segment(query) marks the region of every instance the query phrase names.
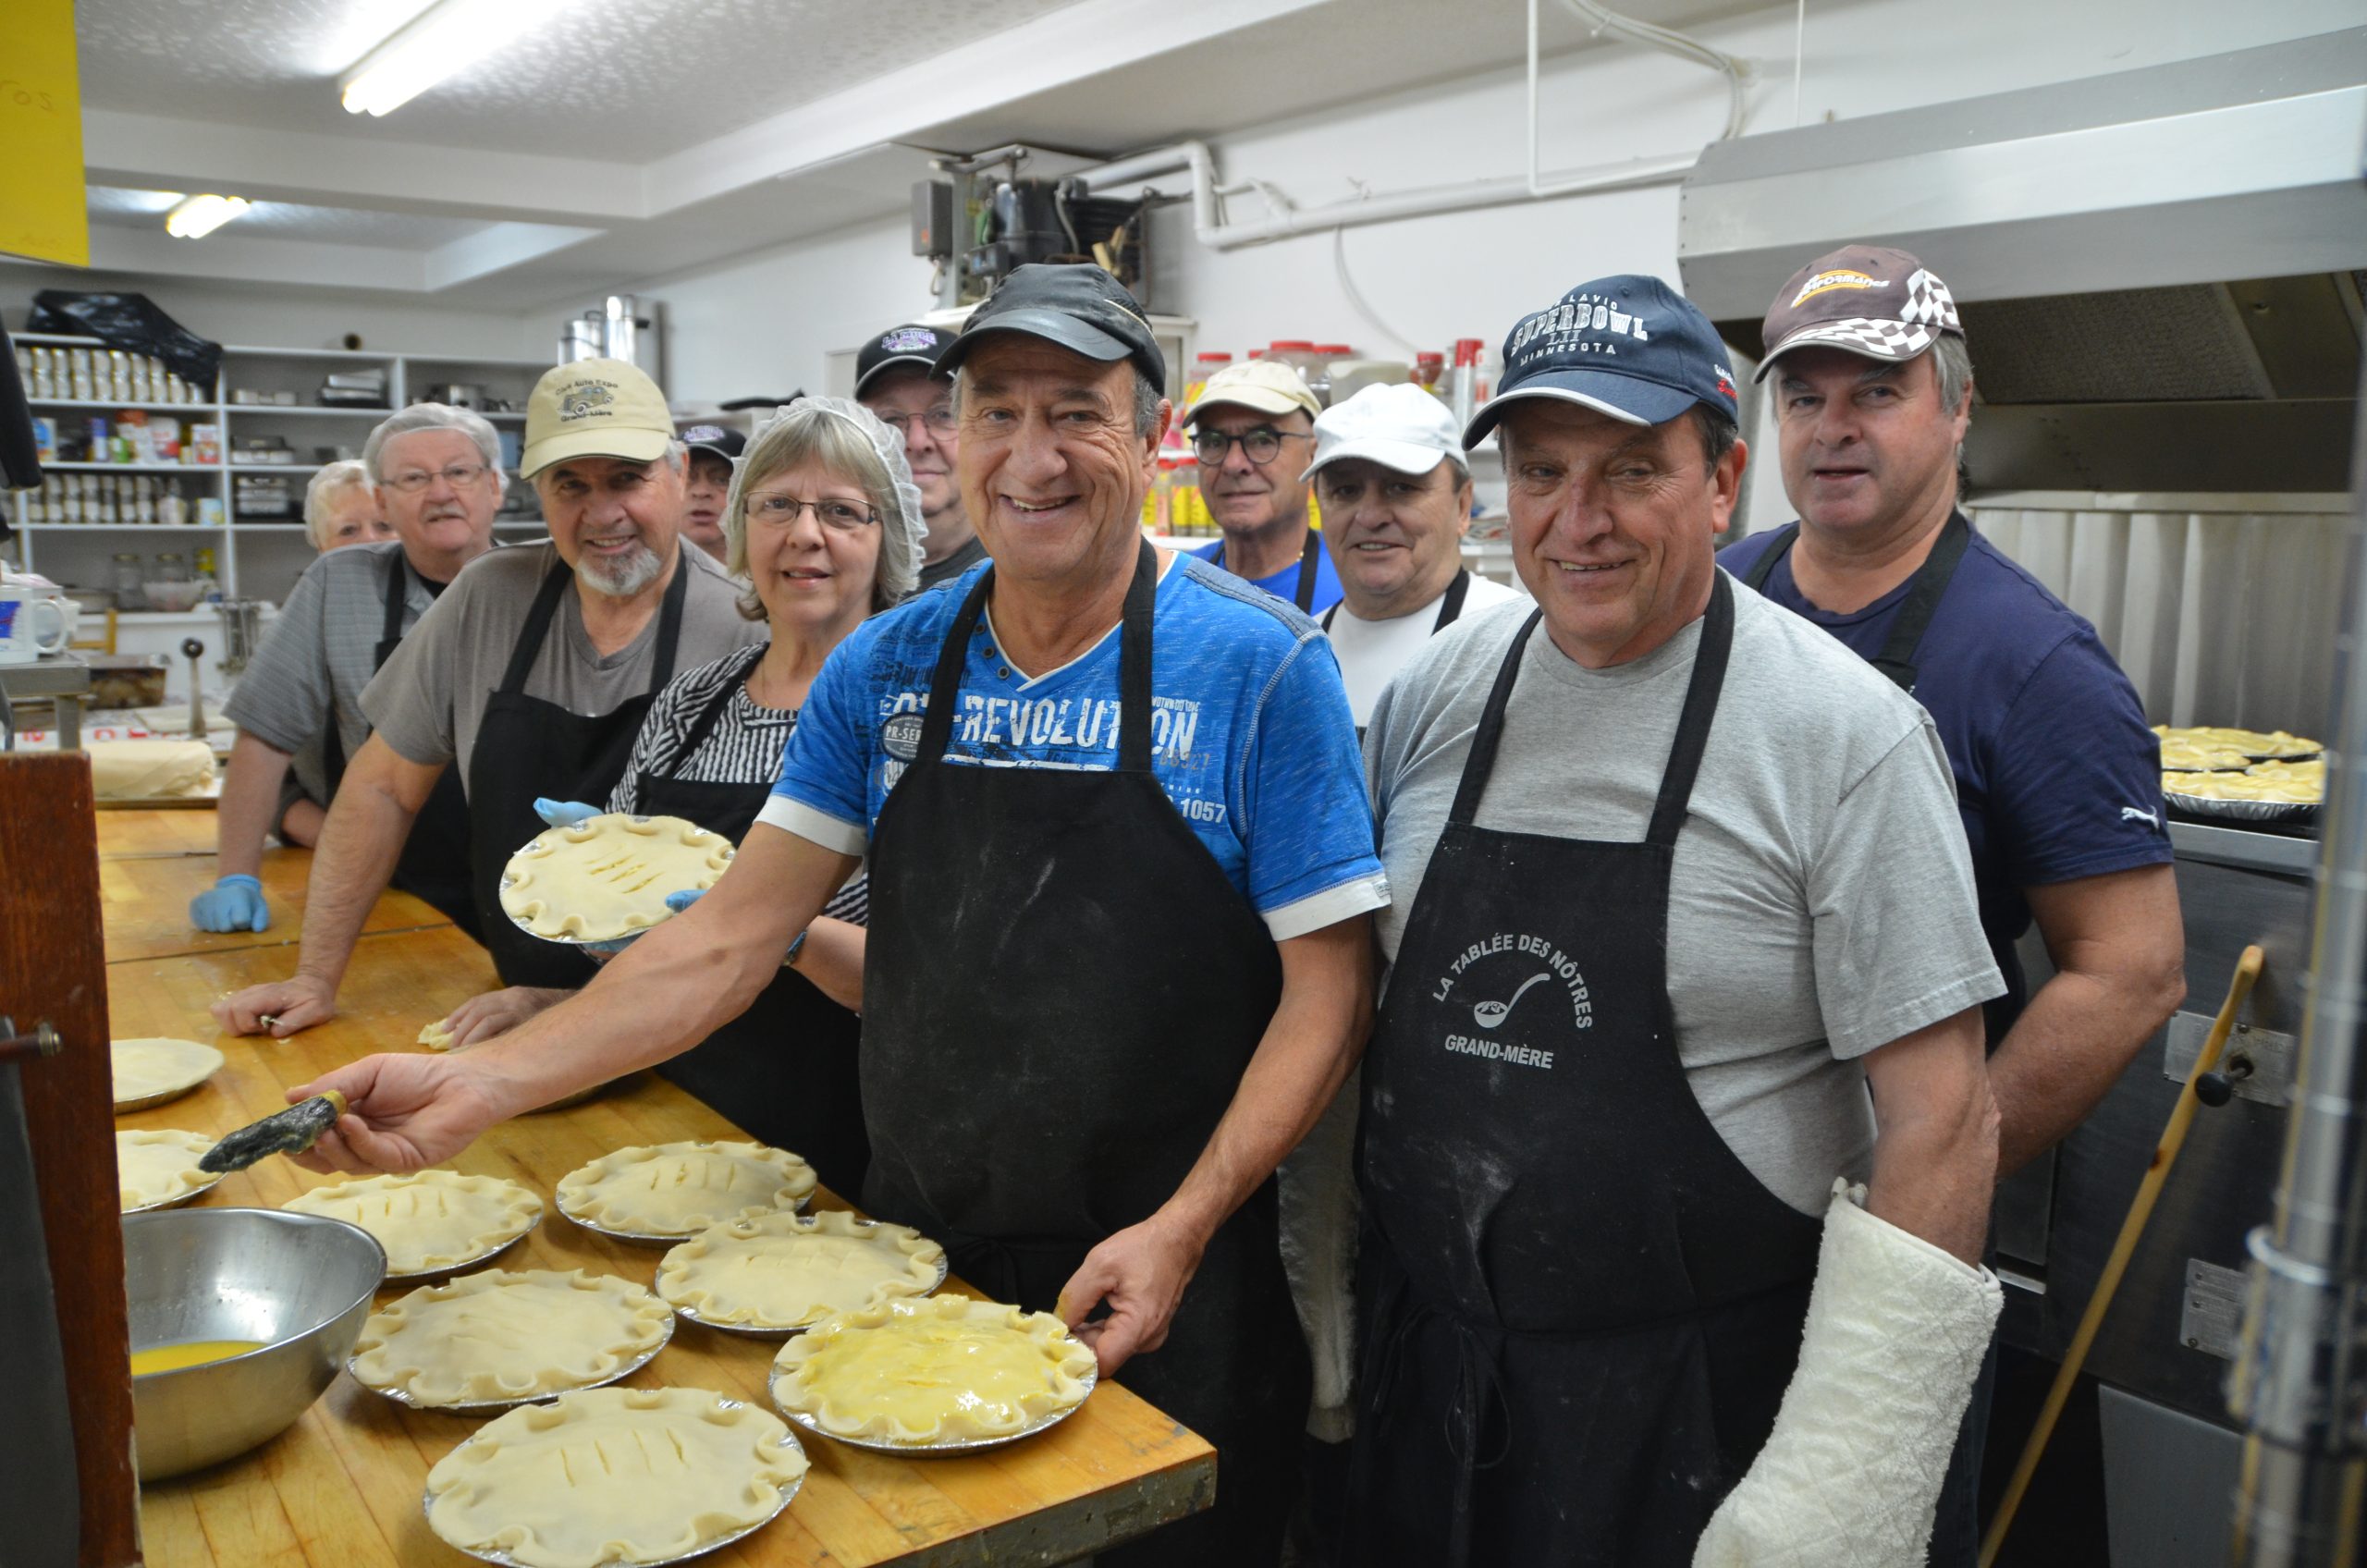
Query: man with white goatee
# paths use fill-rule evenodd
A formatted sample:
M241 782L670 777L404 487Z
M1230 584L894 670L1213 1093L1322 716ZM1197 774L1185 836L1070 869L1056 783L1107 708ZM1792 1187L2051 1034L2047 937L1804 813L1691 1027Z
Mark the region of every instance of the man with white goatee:
M215 1004L215 1015L229 1032L287 1035L333 1017L335 995L361 929L423 804L448 766L463 779L472 830L472 878L482 930L506 986L581 986L593 971L577 950L528 937L500 913L496 884L509 854L544 829L534 800L605 800L619 776L651 697L675 672L713 660L767 634L737 612L738 586L705 551L680 547L687 465L663 396L644 373L624 361L594 359L558 367L540 378L529 402L521 473L535 488L551 538L545 545L496 551L471 564L419 622L362 695L374 732L351 761L315 851L299 963L292 979L251 986Z

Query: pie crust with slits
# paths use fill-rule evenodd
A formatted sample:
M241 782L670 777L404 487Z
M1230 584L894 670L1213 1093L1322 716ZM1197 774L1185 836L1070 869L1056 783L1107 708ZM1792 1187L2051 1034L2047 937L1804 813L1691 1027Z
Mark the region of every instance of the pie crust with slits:
M778 1212L713 1226L667 1254L656 1279L657 1294L705 1322L757 1329L793 1330L839 1312L875 1305L894 1298L925 1295L936 1288L943 1273L943 1248L909 1227L866 1221L844 1211L827 1211L807 1217Z
M376 1237L386 1253L388 1277L413 1275L470 1264L492 1255L531 1230L542 1216L543 1201L526 1186L498 1178L431 1169L406 1175L381 1175L313 1189L281 1205L284 1209L325 1216L355 1224Z
M1051 1314L1024 1312L1016 1306L947 1295L898 1301L834 1316L787 1342L775 1360L771 1390L783 1410L811 1418L825 1433L918 1445L1015 1435L1073 1407L1088 1394L1097 1358Z
M444 1284L418 1288L371 1316L363 1326L350 1366L358 1379L372 1388L399 1392L417 1405L445 1405L524 1399L587 1387L615 1376L664 1342L671 1330L671 1310L648 1291L620 1277L546 1270L511 1272L490 1268Z
M565 1392L550 1403L522 1405L496 1418L438 1462L428 1473L425 1498L429 1527L446 1542L469 1552L498 1551L528 1568L583 1568L677 1559L719 1543L774 1517L806 1473L806 1459L784 1424L770 1413L702 1390L677 1387L652 1390L606 1389Z
M114 1103L118 1109L135 1102L159 1100L197 1087L225 1064L221 1051L198 1042L165 1037L121 1038L110 1042Z
M683 818L607 814L570 827L548 828L509 859L499 894L504 911L537 937L577 942L608 941L653 926L672 915L664 900L674 892L712 888L734 857L730 841Z
M176 1129L136 1132L119 1131L115 1134L121 1210L126 1212L166 1204L210 1187L219 1177L199 1170L198 1161L216 1142L212 1136Z
M698 1141L624 1147L564 1176L556 1189L559 1208L569 1217L600 1231L683 1240L708 1226L777 1211L792 1211L813 1192L817 1181L812 1168L795 1154L754 1143Z

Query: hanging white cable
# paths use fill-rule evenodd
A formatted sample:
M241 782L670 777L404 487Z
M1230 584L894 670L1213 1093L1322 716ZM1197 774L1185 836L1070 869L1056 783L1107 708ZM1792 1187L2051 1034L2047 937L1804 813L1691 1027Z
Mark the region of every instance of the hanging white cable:
M1422 351L1411 339L1390 325L1380 317L1362 294L1350 273L1344 251L1345 225L1333 228L1335 273L1342 293L1355 311L1381 336L1415 355Z
M1802 108L1802 82L1804 65L1805 18L1807 0L1797 0L1796 18L1796 42L1794 84L1793 125L1797 127L1800 124Z
M1594 0L1561 0L1565 8L1590 24L1597 34L1607 34L1632 43L1658 50L1721 72L1729 79L1730 106L1723 140L1740 136L1748 115L1747 82L1752 68L1748 61L1717 49L1686 34L1613 11ZM1532 45L1532 77L1535 50Z

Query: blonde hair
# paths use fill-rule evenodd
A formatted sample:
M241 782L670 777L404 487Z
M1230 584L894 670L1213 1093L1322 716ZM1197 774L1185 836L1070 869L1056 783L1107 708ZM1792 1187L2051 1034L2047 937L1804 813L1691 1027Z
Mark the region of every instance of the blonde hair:
M813 462L861 488L882 530L872 594L873 614L898 604L916 588L922 549L918 492L901 450L901 436L859 405L839 398L804 398L781 410L762 427L742 454L732 481L722 522L727 543L727 568L734 577L748 578L746 497L751 490L788 470ZM750 620L764 620L765 607L752 586L739 600L740 612Z
M369 491L373 485L364 463L357 459L343 459L324 465L313 474L307 486L303 506L303 521L307 538L316 551L327 551L333 541L327 536L331 521L329 513L340 492L350 486Z

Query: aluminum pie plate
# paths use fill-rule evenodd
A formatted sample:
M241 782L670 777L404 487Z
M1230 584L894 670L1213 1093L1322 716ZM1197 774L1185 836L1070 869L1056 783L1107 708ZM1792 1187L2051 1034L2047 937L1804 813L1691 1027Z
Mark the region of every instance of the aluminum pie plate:
M2313 822L2321 809L2318 803L2268 801L2226 800L2165 791L2165 801L2180 811L2193 816L2246 823L2288 826Z
M803 1333L810 1325L788 1327L768 1327L719 1321L702 1316L690 1306L669 1304L677 1316L693 1323L718 1331L756 1339L785 1340ZM923 1299L942 1287L950 1274L950 1259L940 1251L936 1278L926 1291L918 1292L909 1299ZM877 1225L877 1220L862 1219L853 1223L868 1228Z
M773 1523L799 1492L810 1469L780 1492L779 1502L766 1517L749 1525L704 1543L684 1553L656 1559L619 1559L602 1563L601 1568L661 1568L703 1557L742 1539ZM532 1568L525 1561L506 1551L474 1550L449 1541L438 1534L435 1538L473 1559L506 1568ZM794 1432L784 1432L776 1447L786 1447L804 1458L804 1452ZM422 1513L428 1518L431 1534L435 1534L432 1522L433 1493L423 1488ZM482 1439L482 1430L456 1445L454 1452ZM726 1399L719 1402L723 1408L737 1408L746 1402Z
M555 944L617 952L656 926L644 926L614 937L596 939L572 936L551 936L533 930L526 921L512 913L509 917L524 934ZM497 891L507 891L512 885L512 879L506 868L497 881ZM736 846L728 846L724 851L727 861L736 856ZM630 819L639 823L650 820L646 815L634 815ZM512 857L532 846L534 840L531 839L526 845L521 845Z
M535 1222L520 1234L470 1257L412 1272L388 1272L384 1278L383 1285L435 1280L467 1271L495 1257L525 1239L541 1222L539 1215Z
M979 1452L1005 1447L1029 1439L1056 1426L1082 1408L1098 1383L1098 1366L1080 1379L1085 1393L1070 1406L1027 1425L1014 1432L984 1437L916 1443L873 1437L841 1435L825 1429L815 1417L787 1407L777 1390L780 1375L778 1366L767 1372L767 1389L775 1408L789 1421L809 1433L843 1445L876 1452L914 1457L940 1457Z
M709 1227L705 1225L684 1232L657 1233L639 1232L606 1227L572 1213L560 1204L559 1211L579 1227L607 1238L644 1245L661 1245L670 1247L686 1243ZM789 1212L804 1213L810 1206L813 1194L810 1190Z
M230 1173L226 1171L213 1176L202 1184L170 1196L120 1211L126 1215L149 1212L178 1207L194 1200L210 1191Z
M545 1402L563 1394L605 1387L621 1380L644 1366L669 1344L674 1327L670 1317L657 1341L625 1366L595 1381L503 1399L437 1403L417 1400L404 1390L379 1388L363 1380L354 1369L360 1355L349 1356L344 1367L357 1384L394 1403L417 1410L457 1415L497 1413L523 1404Z

